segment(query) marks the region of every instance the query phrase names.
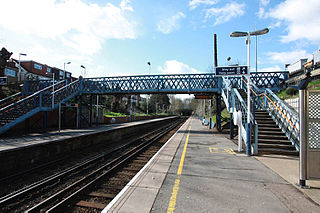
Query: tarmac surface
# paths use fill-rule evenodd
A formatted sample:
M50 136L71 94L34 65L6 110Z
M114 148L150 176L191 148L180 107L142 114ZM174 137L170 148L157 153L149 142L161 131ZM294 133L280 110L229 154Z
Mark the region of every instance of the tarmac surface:
M314 185L311 189L300 190L295 184L299 179L296 163L298 159L281 156L270 156L248 157L242 153L236 153L237 145L224 135L216 133L201 125L201 121L196 118L190 118L166 144L150 162L137 174L111 203L102 212L233 212L239 213L252 212L320 212L319 202L320 194L319 181L307 182Z

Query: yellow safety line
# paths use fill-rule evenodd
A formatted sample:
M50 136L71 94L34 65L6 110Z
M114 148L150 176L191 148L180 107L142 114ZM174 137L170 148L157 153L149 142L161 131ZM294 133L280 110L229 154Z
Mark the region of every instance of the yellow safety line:
M182 155L180 161L179 167L177 173L177 175L181 175L182 174L182 170L184 162L186 151L189 138L191 127L191 125L190 125L187 137L185 143Z
M191 124L190 124L187 137L185 143L182 155L180 161L177 173L178 177L175 180L171 195L167 211L167 213L173 213L175 209L176 203L176 199L178 194L180 182L180 179L182 172L187 147L190 133L191 128Z

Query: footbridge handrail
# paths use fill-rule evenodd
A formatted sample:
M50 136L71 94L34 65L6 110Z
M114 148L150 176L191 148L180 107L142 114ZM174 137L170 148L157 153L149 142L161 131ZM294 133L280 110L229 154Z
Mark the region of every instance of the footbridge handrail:
M0 109L4 107L5 106L9 105L10 103L11 102L17 99L17 98L22 96L22 92L17 92L19 93L16 93L12 95L1 100L0 101Z
M299 128L300 121L299 117L288 107L287 107L285 103L269 89L266 89L264 95L264 107L269 113L273 118L277 124L290 140L293 144L299 151L299 144L300 126Z
M54 92L53 94L50 95L54 95L54 104L56 105L62 102L65 102L70 99L77 95L80 92L81 86L79 78L78 80L74 81L73 82L62 87L55 91Z
M209 73L202 74L182 74L160 75L148 75L126 76L112 77L90 78L86 78L82 80L82 93L103 93L107 94L116 93L160 93L204 93L208 92L210 93L219 92L221 86L219 82L219 77L215 76L215 74Z
M246 104L238 90L239 89L243 89L243 85L241 83L241 77L235 77L227 78L229 77L224 77L223 76L221 93L227 108L230 113L234 113L240 111L242 115L242 119L241 126L238 127L241 128L241 136L244 141L247 141L247 136L245 128L245 124L247 123L246 117L247 119L247 104ZM253 154L258 154L258 125L251 110L250 117L251 131L250 135L253 136L254 141L251 143L251 147L249 147L253 150ZM233 122L232 120L229 122Z
M251 90L257 98L256 105L257 108L262 108L268 111L268 112L276 123L286 135L290 140L297 150L299 150L299 136L300 132L299 128L300 120L298 115L292 110L288 107L286 103L279 98L276 94L268 88L264 90L259 89L255 84L252 84ZM244 81L246 85L246 81L244 80Z
M64 81L60 81L41 90L20 100L5 107L1 109L0 110L0 119L1 123L0 134L5 131L12 126L22 121L27 118L36 113L40 110L44 103L46 99L43 98L43 96L49 95L50 97L50 93L53 87L58 86Z

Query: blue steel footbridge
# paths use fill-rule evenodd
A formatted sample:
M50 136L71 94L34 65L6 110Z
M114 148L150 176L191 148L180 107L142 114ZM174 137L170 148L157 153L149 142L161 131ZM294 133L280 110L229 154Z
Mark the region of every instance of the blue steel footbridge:
M7 98L0 101L0 135L14 126L42 111L44 112L51 111L59 107L59 103L66 103L72 99L84 95L97 95L108 94L112 95L121 94L156 94L160 93L169 94L216 94L218 111L221 106L221 100L223 100L228 110L231 114L236 111L240 111L245 115L247 110L246 103L240 93L246 92L246 82L243 77L235 76L224 77L206 73L203 74L154 75L124 76L112 77L90 78L82 78L70 83L63 81L53 83L52 81L26 81L24 85L24 92L15 95ZM257 73L251 73L250 77L254 92L251 97L254 106L258 109L262 107L265 109L270 108L270 114L272 112L270 99L274 104L276 100L281 106L282 102L274 95L273 91L280 91L286 88L285 82L288 78L288 72L259 72ZM254 142L251 148L255 154L258 145ZM298 132L293 136L289 135L296 144ZM252 125L255 126L255 118L252 114ZM284 115L287 118L293 119L294 115ZM284 119L279 125L286 122L292 125L292 121L288 122ZM283 104L283 110L288 112L288 108ZM291 127L287 127L286 132L289 132ZM268 98L262 94L268 94ZM253 135L258 133L253 131ZM244 140L246 135L243 133Z

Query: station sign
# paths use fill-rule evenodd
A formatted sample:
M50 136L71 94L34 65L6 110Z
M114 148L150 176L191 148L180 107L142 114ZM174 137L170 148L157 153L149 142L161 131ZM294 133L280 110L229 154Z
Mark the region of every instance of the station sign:
M229 66L225 67L217 67L215 68L216 74L217 75L224 75L222 76L229 75L243 75L248 74L248 71L247 66Z
M213 95L195 95L195 99L212 99L213 97Z
M78 104L72 103L62 103L61 105L64 107L78 107Z
M0 77L0 86L8 85L8 78L6 77Z

